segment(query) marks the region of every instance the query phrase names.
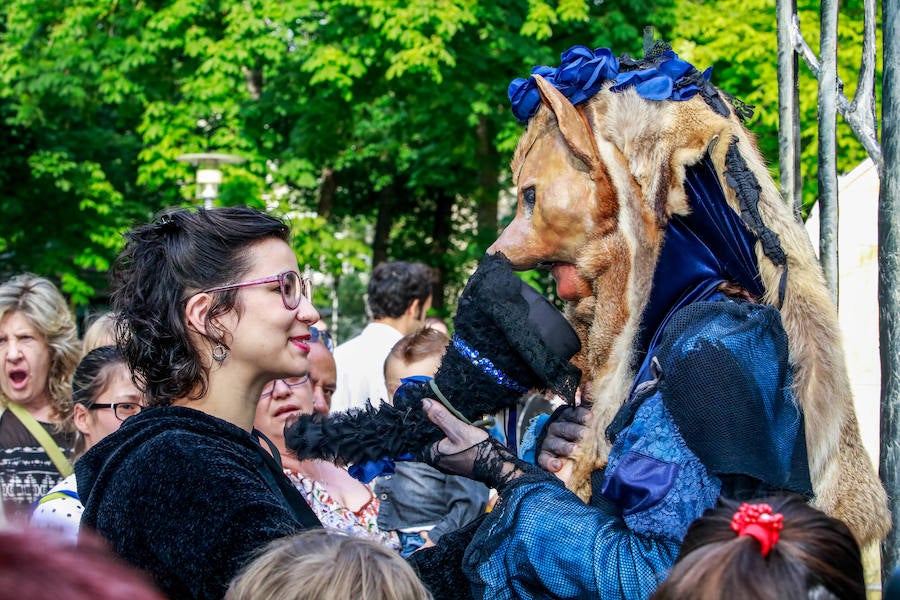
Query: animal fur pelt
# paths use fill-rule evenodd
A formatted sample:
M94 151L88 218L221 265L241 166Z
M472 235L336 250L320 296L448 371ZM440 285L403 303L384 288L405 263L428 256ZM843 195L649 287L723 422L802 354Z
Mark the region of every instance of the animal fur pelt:
M438 398L441 393L466 420L473 421L515 405L522 394L532 389L547 390L572 403L582 374L569 360L580 350L580 342L564 316L545 298L515 275L508 260L500 254L484 257L460 297L454 321L454 332L433 382L405 382L394 396L393 403L327 416L303 416L286 430L286 445L301 458L323 458L342 464L360 464L385 458L398 458L409 452L416 454L445 435L421 411L421 399Z
M590 495L589 474L604 463L608 447L603 431L628 395L640 357L635 355L650 286L670 218L691 212L691 201L684 184L687 167L711 160L730 209L736 211L756 238L755 253L763 294L756 300L779 308L788 339L795 397L804 410L809 463L817 507L845 521L862 544L881 539L891 526L885 491L861 442L840 337L836 309L826 289L823 276L805 229L789 210L771 178L752 134L744 127L729 96L690 72L701 91L688 99L646 99L632 86L616 86L616 79L605 81L595 93L572 101L536 69L532 78L539 96L539 108L528 120L511 165L519 199L516 217L488 251L504 253L517 269L550 268L557 282L557 291L567 303L566 313L583 344L574 361L583 371L594 414L591 441L584 445L569 486L585 499ZM641 61L621 56L619 73L659 67L658 56Z

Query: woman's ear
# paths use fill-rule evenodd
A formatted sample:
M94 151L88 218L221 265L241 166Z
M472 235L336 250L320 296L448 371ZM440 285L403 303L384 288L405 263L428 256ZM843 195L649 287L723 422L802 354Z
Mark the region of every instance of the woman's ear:
M73 421L76 429L84 435L89 432L90 412L86 406L80 403L75 403L73 410Z
M204 336L206 335L206 319L211 303L211 295L207 293L198 293L189 298L185 308L186 322L189 329Z

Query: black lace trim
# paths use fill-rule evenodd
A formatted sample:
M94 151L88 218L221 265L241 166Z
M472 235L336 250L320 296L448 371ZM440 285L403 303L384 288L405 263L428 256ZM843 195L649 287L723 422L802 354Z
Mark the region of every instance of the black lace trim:
M521 480L534 481L550 479L552 475L521 460L505 446L496 439L491 436L463 451L451 454L442 454L439 449L439 444L434 444L427 448L420 454L419 458L442 472L454 475L462 475L481 482L497 491L501 496L514 483L521 483Z
M760 214L758 207L761 193L761 188L755 175L749 168L745 160L738 149L738 137L733 137L726 155L726 181L734 190L740 202L741 215L744 221L760 240L763 246L764 254L775 264L779 266L786 266L787 256L781 245L779 236L766 226Z
M724 96L726 100L731 103L735 113L741 121L743 123L745 123L753 117L755 106L749 104L726 92L719 90L720 94Z

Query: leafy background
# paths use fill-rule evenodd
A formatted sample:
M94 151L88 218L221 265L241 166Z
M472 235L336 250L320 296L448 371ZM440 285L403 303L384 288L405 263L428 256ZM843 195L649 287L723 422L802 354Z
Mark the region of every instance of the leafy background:
M510 216L508 163L521 128L508 109L506 85L538 64L557 65L560 53L573 44L611 47L615 53L642 54L642 31L647 25L699 68L714 66L714 83L757 108L749 125L777 176L777 102L775 0L410 0L168 0L5 0L0 11L0 279L27 270L56 280L80 316L103 309L107 301L107 272L127 228L165 207L195 203L194 167L175 158L187 152L225 152L243 157L243 164L226 166L218 204L251 204L287 218L293 226L298 259L317 274L316 302L342 339L363 326L365 278L373 263L390 259L421 260L439 269L440 280L434 312L446 318L475 262ZM808 208L816 199L816 89L814 79L801 64L802 156L804 203ZM839 72L851 97L861 50L862 0L841 2ZM849 170L866 156L847 126L839 122L839 169ZM818 48L818 2L799 0L803 32L812 48ZM530 281L550 292L547 275L529 273Z

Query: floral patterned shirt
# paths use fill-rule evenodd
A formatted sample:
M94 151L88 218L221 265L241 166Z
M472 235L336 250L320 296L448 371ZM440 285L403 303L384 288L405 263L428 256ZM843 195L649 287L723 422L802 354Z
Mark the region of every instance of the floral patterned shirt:
M321 483L302 474L292 469L285 469L284 472L304 497L324 527L344 531L358 536L372 539L394 550L399 550L399 540L394 532L383 532L378 528L377 521L379 506L379 500L370 492L370 500L357 511L353 511L341 504L331 496Z

